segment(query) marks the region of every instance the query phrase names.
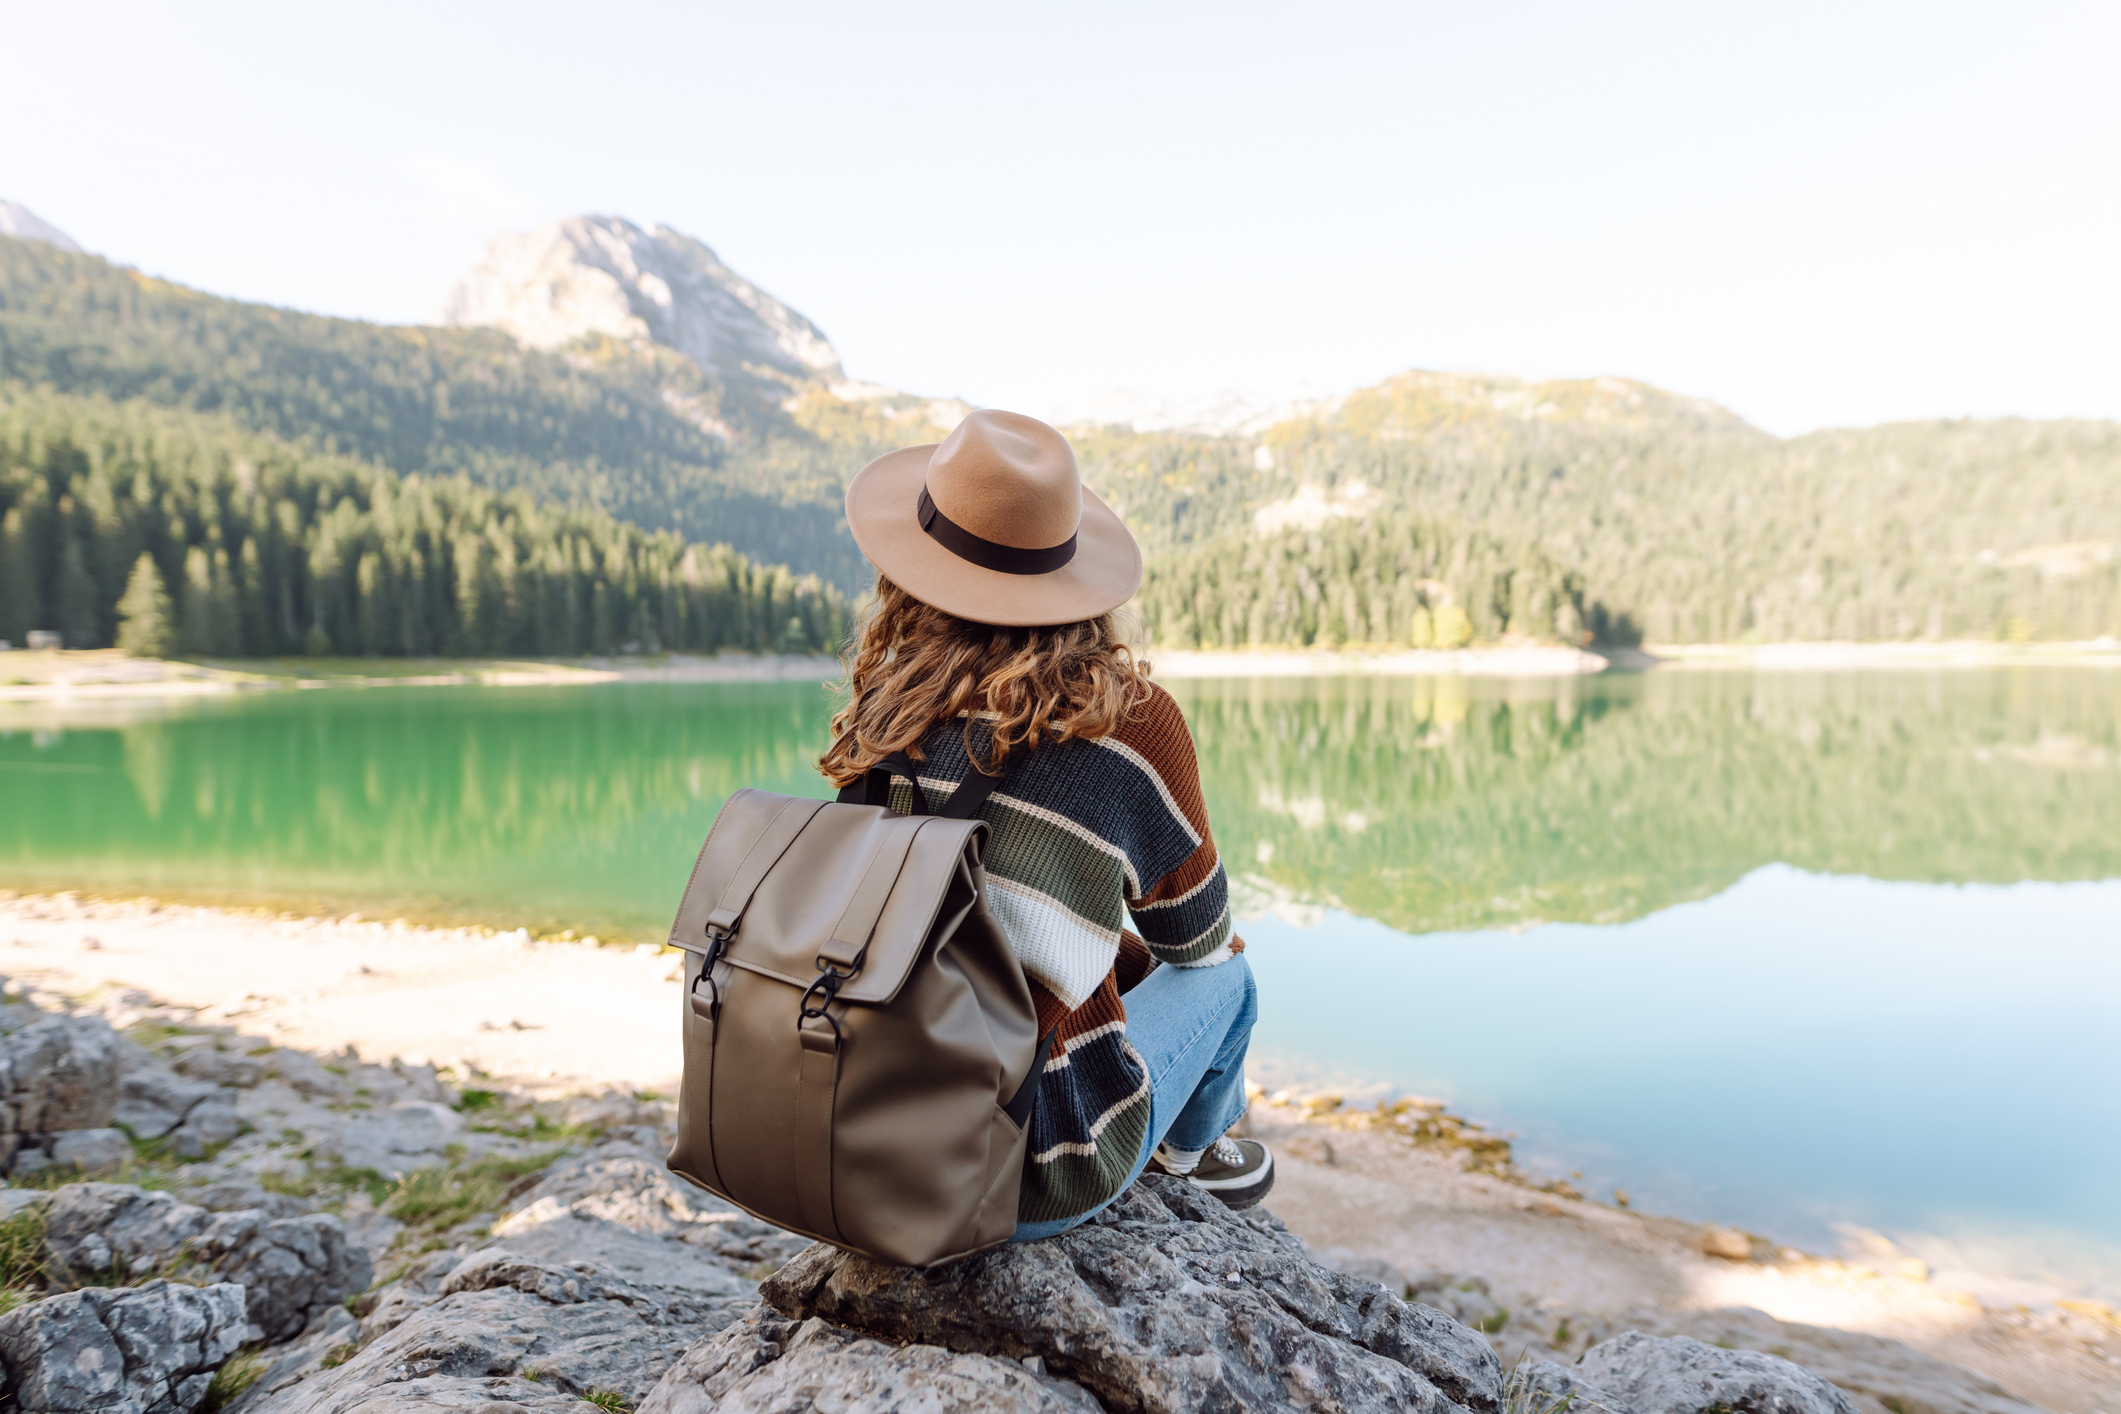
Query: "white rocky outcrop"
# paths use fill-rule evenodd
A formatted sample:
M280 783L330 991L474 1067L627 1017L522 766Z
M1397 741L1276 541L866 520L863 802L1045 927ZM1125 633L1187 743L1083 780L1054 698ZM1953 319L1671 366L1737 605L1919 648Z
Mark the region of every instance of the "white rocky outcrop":
M731 372L749 365L796 378L841 378L839 355L811 321L727 267L708 245L661 224L645 230L622 218L586 214L499 237L486 246L477 264L446 293L439 314L443 324L498 326L528 346L551 351L590 333L659 344L675 349L711 371Z
M65 233L41 218L24 205L9 200L0 200L0 234L18 239L42 242L68 252L82 253L82 247Z

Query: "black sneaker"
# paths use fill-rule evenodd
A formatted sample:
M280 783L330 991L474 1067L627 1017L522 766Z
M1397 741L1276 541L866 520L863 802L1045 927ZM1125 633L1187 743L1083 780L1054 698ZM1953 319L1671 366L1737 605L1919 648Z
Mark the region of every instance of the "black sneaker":
M1232 1209L1250 1208L1260 1202L1272 1188L1274 1181L1273 1158L1270 1150L1260 1141L1249 1139L1233 1139L1224 1135L1204 1152L1192 1172L1181 1176L1214 1196ZM1152 1160L1152 1166L1168 1174L1161 1163L1162 1145Z

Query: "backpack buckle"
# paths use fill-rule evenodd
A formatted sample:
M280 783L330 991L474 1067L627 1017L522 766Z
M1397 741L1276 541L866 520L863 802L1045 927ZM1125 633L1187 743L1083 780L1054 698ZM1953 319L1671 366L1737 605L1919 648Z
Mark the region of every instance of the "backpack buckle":
M843 973L827 965L802 995L799 1004L798 1031L802 1030L806 1021L822 1019L831 1027L836 1043L840 1036L838 1021L831 1015L829 1008L842 984L853 975L852 971ZM820 998L814 1006L811 999L815 996Z
M734 936L734 930L720 927L710 923L703 928L710 945L703 955L702 966L690 989L696 997L700 983L705 982L710 992L709 1013L710 1020L718 1020L721 999L718 985L713 980L712 973Z

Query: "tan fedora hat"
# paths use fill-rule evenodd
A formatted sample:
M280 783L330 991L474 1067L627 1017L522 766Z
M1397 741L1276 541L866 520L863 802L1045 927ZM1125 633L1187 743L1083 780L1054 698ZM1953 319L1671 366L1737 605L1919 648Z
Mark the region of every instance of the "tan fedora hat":
M1007 626L1059 625L1094 618L1127 602L1141 585L1141 550L1116 513L1084 486L1067 439L1043 422L1020 414L984 410L971 413L943 442L899 449L879 457L857 473L846 494L847 522L861 550L880 571L925 603L970 621Z

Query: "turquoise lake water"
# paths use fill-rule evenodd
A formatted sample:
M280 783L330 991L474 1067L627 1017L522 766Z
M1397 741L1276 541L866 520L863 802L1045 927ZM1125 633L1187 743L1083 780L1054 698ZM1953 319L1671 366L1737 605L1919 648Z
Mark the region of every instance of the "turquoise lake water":
M1728 1221L1817 1250L1848 1223L1882 1230L1922 1252L1961 1252L2121 1296L2121 674L2098 668L1923 673L1667 673L1558 682L1372 678L1175 683L1200 745L1206 792L1263 989L1255 1072L1270 1083L1421 1092L1516 1136L1521 1160L1600 1199L1624 1186L1639 1209ZM814 684L298 692L159 703L12 706L0 712L0 887L94 890L449 918L626 939L660 936L712 814L737 785L825 793L811 770L829 704Z

